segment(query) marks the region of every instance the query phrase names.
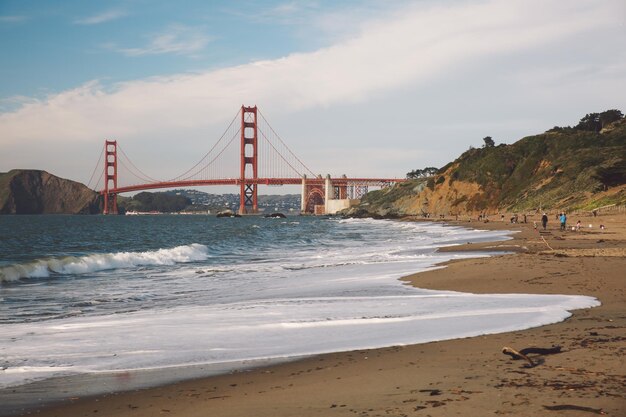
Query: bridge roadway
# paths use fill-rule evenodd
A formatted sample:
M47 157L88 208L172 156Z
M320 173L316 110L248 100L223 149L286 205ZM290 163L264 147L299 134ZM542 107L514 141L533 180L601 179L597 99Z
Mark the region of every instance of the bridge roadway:
M172 181L167 181L126 186L114 188L110 188L107 192L118 194L128 192L139 191L151 189L172 188L195 186L241 185L243 180L239 178L230 178L228 179L194 180ZM372 186L378 186L405 181L405 179L373 178L350 178L341 177L337 178L329 178L333 186L365 185ZM303 182L303 178L255 178L257 179L245 178L245 184L268 185L301 185ZM315 177L305 179L307 185L324 185L326 178ZM106 194L102 190L100 194Z

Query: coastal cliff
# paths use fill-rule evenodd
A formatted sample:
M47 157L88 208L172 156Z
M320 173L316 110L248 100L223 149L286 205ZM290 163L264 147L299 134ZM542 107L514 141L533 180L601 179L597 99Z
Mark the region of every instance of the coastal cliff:
M556 127L542 134L526 137L510 145L503 144L496 146L490 138L485 138L485 146L481 148L471 148L454 161L441 168L429 177L411 180L388 189L372 192L365 196L360 204L345 213L350 216L395 217L405 216L470 214L504 212L521 212L541 209L590 210L609 204L626 204L626 119L622 118L596 131Z
M37 170L12 170L7 173L0 173L0 214L95 214L101 212L101 200L97 193L80 183L55 176L45 171Z

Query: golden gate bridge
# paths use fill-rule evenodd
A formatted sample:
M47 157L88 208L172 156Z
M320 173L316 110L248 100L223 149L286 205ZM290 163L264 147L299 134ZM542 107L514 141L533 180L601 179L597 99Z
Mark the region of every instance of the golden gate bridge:
M242 106L222 135L206 154L192 167L176 177L165 180L156 179L142 172L125 153L116 140L106 140L98 162L93 172L88 187L97 178L93 188L104 197L103 214L117 214L117 195L121 193L155 189L218 185L231 185L240 187L239 214L249 214L258 213L258 186L263 185L301 185L301 213L327 214L349 206L351 201L360 199L370 186L385 187L405 180L396 178L349 178L345 176L334 178L314 174L291 150L270 125L257 107Z

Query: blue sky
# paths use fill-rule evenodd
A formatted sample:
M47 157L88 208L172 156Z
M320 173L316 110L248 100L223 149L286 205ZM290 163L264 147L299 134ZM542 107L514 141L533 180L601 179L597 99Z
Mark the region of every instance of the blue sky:
M105 137L118 139L136 164L155 177L168 178L186 170L217 139L241 104L258 104L280 134L305 163L321 173L363 176L401 176L415 168L444 165L471 146L481 146L484 135L506 144L557 125L575 124L585 113L615 108L626 111L626 5L620 0L479 0L279 1L56 1L0 0L0 172L15 168L37 168L87 183Z
M40 95L71 88L96 78L107 84L150 76L199 71L246 63L256 59L278 58L292 51L310 50L324 45L323 37L306 37L306 15L322 10L328 12L355 2L303 3L299 6L273 1L210 1L162 2L154 1L41 1L0 0L0 48L7 59L1 69L0 76L13 82L0 84L0 94L4 97L16 95Z
M95 79L106 85L145 77L203 71L248 63L257 60L276 59L294 52L308 52L329 45L358 25L358 19L379 15L389 11L384 2L347 0L343 1L203 1L199 0L179 2L139 0L86 1L46 1L0 0L0 48L7 59L0 69L1 78L12 81L0 83L0 96L4 98L15 96L39 96L61 91ZM395 1L396 8L403 1Z

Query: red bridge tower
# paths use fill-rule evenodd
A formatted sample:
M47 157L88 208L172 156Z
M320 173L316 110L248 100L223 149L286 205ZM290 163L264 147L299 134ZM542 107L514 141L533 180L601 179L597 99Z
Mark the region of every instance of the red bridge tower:
M113 141L105 140L105 159L104 170L105 168L104 177L104 203L103 214L118 214L117 205L117 192L108 193L110 189L117 190L117 141Z
M257 162L258 158L257 144L258 140L257 131L257 107L246 107L242 105L241 116L241 144L240 201L239 214L254 213L258 213L258 199L257 190L258 166ZM252 170L247 170L249 165ZM251 207L248 211L246 207Z

